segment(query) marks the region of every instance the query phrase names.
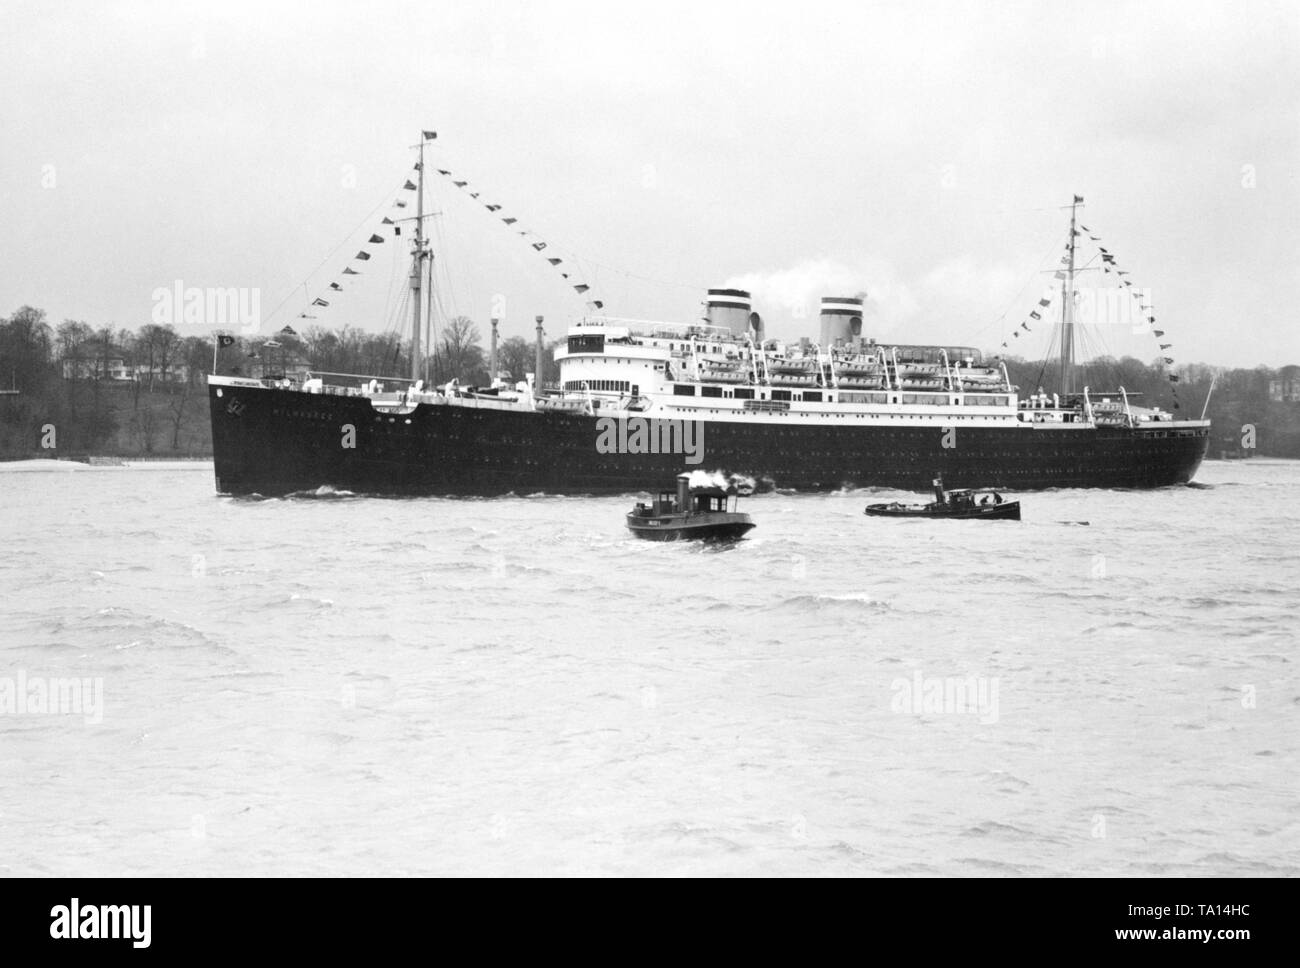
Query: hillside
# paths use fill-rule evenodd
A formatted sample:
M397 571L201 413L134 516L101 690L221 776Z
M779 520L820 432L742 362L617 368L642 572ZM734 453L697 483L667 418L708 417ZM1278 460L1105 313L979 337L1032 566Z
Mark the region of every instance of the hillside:
M150 391L137 384L118 385L89 381L67 381L38 395L0 396L0 458L109 456L130 457L211 457L211 434L206 391L198 387L173 386Z

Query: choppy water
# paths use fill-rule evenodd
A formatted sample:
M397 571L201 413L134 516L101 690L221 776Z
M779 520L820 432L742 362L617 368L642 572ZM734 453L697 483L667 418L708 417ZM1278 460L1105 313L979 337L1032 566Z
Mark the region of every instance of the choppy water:
M1300 871L1300 686L1296 652L1300 463L1206 463L1197 487L1148 492L1064 491L1024 495L1024 523L891 522L860 514L872 493L755 496L746 503L759 525L750 539L728 550L634 541L622 527L631 499L384 500L343 497L256 501L214 497L210 467L0 474L0 679L101 678L103 713L0 712L0 874L860 873L907 874L1295 874ZM985 694L978 710L906 710L904 683L971 675Z

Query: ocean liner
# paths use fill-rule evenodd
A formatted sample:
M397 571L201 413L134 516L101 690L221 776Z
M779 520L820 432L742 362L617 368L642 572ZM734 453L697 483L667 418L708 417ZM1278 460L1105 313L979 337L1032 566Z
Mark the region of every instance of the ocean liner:
M320 373L210 376L209 393L217 491L273 496L327 488L383 495L599 494L636 492L647 482L696 468L754 480L758 487L816 491L873 485L923 491L937 475L955 488L1152 487L1186 483L1195 475L1209 442L1209 421L1180 419L1157 407L1138 407L1121 388L1100 392L1074 386L1072 298L1061 298L1062 385L1058 392L1021 394L1002 363L969 346L894 344L863 334L863 296L822 298L818 331L795 340L769 339L748 292L730 288L708 290L704 319L685 324L618 318L597 311L573 323L555 354L561 372L558 386L541 384L543 321L537 318L537 365L525 380L508 385L497 376L495 321L489 360L490 386L430 385L421 376L421 291L432 284L431 256L424 223L424 146L421 139L412 259L411 377L342 378ZM1063 297L1074 292L1076 212L1070 205L1070 235L1061 275Z

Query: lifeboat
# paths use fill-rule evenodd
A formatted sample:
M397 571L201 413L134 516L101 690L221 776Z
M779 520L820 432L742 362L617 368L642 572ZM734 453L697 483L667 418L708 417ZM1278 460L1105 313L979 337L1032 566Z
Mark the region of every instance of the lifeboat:
M911 377L922 377L938 375L942 369L941 365L936 363L922 363L918 362L906 363L900 362L897 367L897 371L900 377L904 379Z
M735 384L748 382L748 373L744 370L733 368L701 367L699 374L699 382L718 383L731 383Z
M868 376L879 375L883 369L880 363L876 362L856 361L836 361L835 366L836 372L842 376Z
M806 387L814 387L819 386L817 376L810 374L804 375L789 373L772 373L770 379L771 385Z
M768 371L773 374L811 374L817 372L817 364L815 360L809 359L792 360L788 359L770 360L768 364Z
M962 384L985 386L1002 385L1004 381L1001 371L984 369L968 370L961 369L954 372Z

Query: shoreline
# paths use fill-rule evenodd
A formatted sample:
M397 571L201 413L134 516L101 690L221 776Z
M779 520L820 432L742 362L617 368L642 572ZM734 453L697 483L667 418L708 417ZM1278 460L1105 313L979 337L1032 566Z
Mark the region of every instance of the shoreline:
M84 472L121 471L149 469L163 469L206 470L212 467L212 458L132 458L108 457L94 459L99 462L92 463L90 458L32 458L0 459L0 473L69 472Z

